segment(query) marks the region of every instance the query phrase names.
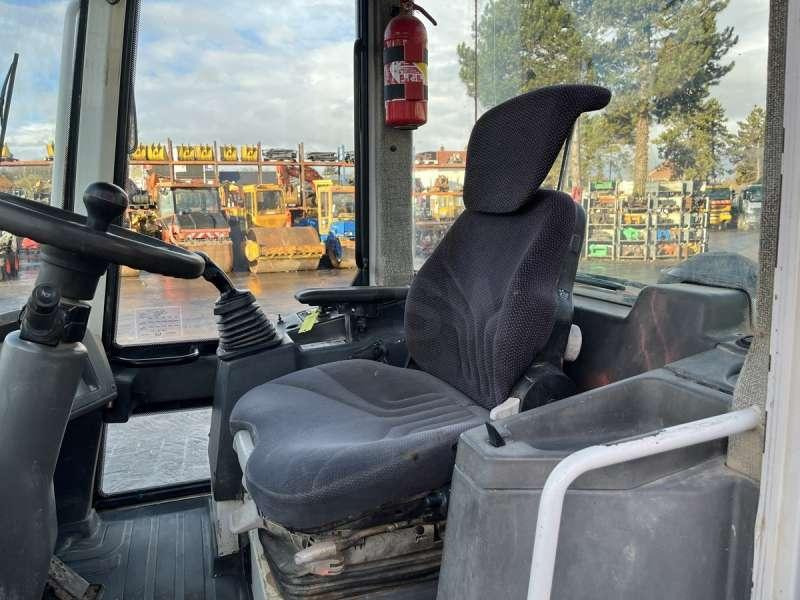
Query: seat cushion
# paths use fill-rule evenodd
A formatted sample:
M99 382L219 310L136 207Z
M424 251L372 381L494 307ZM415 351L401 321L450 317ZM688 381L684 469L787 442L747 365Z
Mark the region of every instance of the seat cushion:
M245 469L246 486L263 516L292 530L309 531L360 517L382 507L401 502L446 485L451 479L459 433L483 423L489 414L456 389L423 371L399 368L372 361L355 359L330 363L298 371L255 388L242 397L233 410L230 421L232 431L249 430L255 445Z

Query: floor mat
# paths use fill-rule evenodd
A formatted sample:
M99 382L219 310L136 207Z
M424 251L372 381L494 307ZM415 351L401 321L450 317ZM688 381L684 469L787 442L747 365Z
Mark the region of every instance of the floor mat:
M245 600L250 597L243 574L212 577L212 531L209 516L208 497L200 497L141 507L103 512L100 516L100 526L92 537L69 544L58 551L59 557L89 582L102 584L105 589L104 600Z

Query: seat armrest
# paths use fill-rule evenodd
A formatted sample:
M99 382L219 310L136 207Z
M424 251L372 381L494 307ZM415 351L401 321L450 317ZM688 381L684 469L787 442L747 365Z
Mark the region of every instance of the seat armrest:
M346 287L320 288L307 289L298 291L295 295L296 300L303 304L314 306L326 306L346 304L377 304L406 299L409 287L405 286L400 287L380 286L350 286Z

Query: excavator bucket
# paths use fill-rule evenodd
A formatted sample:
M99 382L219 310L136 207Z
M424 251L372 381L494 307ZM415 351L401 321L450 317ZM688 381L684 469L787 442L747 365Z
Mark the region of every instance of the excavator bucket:
M159 161L164 162L168 160L167 152L167 148L159 144L152 144L147 147L146 155L148 161Z
M177 155L179 161L191 161L195 160L195 151L193 147L188 145L177 145Z
M129 159L136 161L143 161L147 160L147 145L143 144L139 144L136 148L131 154Z
M238 162L238 154L236 146L230 145L224 145L220 147L221 153L221 157L222 161L229 162Z
M193 149L194 153L194 160L213 161L214 159L214 150L212 146L208 145L195 145Z
M317 270L320 259L325 251L324 245L320 240L318 233L313 227L255 227L248 230L245 253L250 265L250 270L255 273L282 272L308 270Z
M241 145L241 157L242 161L250 161L254 162L259 160L258 146L250 145Z

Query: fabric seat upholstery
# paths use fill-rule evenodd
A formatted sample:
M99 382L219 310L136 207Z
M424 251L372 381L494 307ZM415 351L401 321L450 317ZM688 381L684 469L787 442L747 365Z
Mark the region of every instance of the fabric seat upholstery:
M487 410L504 401L527 367L544 357L559 369L572 316L572 289L585 224L584 210L566 194L541 187L581 112L603 108L611 98L608 90L596 86L570 85L543 88L510 100L486 112L475 125L468 146L463 195L465 209L413 280L406 302L405 329L409 352L419 370L398 368L363 360L340 361L296 372L253 389L238 402L231 416L231 430L248 429L256 444L245 470L246 484L264 517L293 529L312 531L445 486L451 477L458 434L486 419Z
M247 463L245 475L248 490L264 514L286 527L305 530L356 517L369 510L441 487L450 480L458 434L487 420L487 411L477 406L461 392L423 371L399 368L372 361L355 359L317 366L281 377L248 393L237 404L231 418L231 427L248 429L258 450Z

